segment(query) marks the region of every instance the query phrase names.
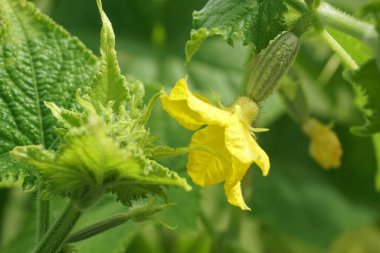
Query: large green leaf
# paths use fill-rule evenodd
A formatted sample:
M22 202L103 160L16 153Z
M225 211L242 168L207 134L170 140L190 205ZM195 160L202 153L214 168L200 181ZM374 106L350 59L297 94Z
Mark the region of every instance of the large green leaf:
M193 23L194 29L191 33L191 40L187 42L186 47L187 62L192 56L207 37L218 35L222 36L228 43L233 44L233 36L237 36L242 40L244 44L253 44L258 52L265 48L272 39L284 29L283 15L287 10L282 0L274 0L270 1L262 0L210 0L202 10L193 13Z
M377 66L375 60L371 60L362 66L359 70L352 72L348 74L348 80L352 82L354 86L357 93L357 104L362 111L364 115L365 119L365 123L361 126L353 127L352 132L358 135L370 135L375 133L380 132L380 87L379 83L380 77L380 71Z
M31 144L40 144L46 147L52 147L56 142L55 122L49 111L44 105L44 101L52 101L69 109L72 105L74 91L78 88L90 83L96 70L96 59L92 53L84 47L79 40L69 35L66 31L40 12L29 2L22 0L0 0L0 118L0 182L2 178L18 180L23 177L28 178L25 183L31 185L34 177L33 171L24 165L20 165L9 156L9 151L16 146Z

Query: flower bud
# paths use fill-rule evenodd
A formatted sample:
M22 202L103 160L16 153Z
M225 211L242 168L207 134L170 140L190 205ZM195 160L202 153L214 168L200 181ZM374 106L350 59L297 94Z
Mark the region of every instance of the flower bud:
M303 124L302 128L306 135L308 135L311 140L311 143L309 149L310 154L313 158L322 168L326 169L337 168L340 166L341 162L340 162L343 151L341 145L337 136L335 132L328 127L322 124L314 118L310 118Z

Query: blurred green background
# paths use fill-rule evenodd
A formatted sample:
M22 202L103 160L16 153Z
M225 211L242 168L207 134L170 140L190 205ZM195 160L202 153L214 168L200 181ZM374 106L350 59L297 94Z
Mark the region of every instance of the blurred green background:
M316 35L310 32L303 38L301 50L293 69L297 72L304 87L313 115L326 123L332 122L345 150L340 170L324 171L309 157L308 148L309 142L298 125L287 115L285 106L276 93L263 106L258 123L259 127L267 127L271 130L258 136L260 144L271 158L271 170L268 177L263 177L257 168L253 167L243 181L244 194L253 212L243 212L227 203L221 185L201 189L195 186L189 194L179 189L169 190L169 200L178 204L159 214L159 218L177 229L171 230L151 222L127 224L76 245L78 252L177 253L233 252L240 253L302 253L306 252L353 253L380 253L380 198L374 187L374 178L376 171L376 160L371 139L354 136L349 131L350 126L361 124L362 118L357 110L351 85L342 78L342 68L338 60ZM241 93L249 51L238 40L232 48L219 38L207 39L188 66L184 64L184 48L192 26L192 11L201 9L206 0L104 0L104 9L112 22L116 35L116 46L122 71L130 80L139 79L145 83L147 99L164 85L168 91L177 80L187 75L192 89L209 98L220 97L224 104L228 104ZM35 216L33 193L23 193L18 190L0 189L0 246L8 245L5 252L26 252L33 240ZM35 0L36 5L71 33L80 39L98 56L100 21L95 0ZM167 116L157 103L149 123L152 132L160 138L159 142L175 147L188 145L191 134ZM106 197L83 217L78 227L88 224L125 209L110 197ZM352 51L358 61L365 61L370 54L358 42L338 33L333 34ZM361 9L370 1L351 1L337 0L330 3L356 15L362 15ZM161 161L185 176L186 156ZM58 215L63 200L55 200L52 220Z

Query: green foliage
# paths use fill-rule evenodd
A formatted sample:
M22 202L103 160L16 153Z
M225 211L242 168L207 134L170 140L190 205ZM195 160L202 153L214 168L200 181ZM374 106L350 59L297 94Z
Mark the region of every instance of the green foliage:
M273 38L285 29L282 15L286 12L286 8L282 0L265 1L261 0L209 0L202 10L193 13L193 24L194 28L191 32L191 40L186 43L186 61L189 62L192 56L207 37L218 35L222 36L229 44L233 45L233 36L240 38L244 44L250 44L255 46L256 52L259 52L266 47Z
M373 151L367 147L372 143L369 139L354 138L342 127L337 128L337 132L345 152L342 161L342 169L331 173L323 171L314 164L308 156L308 141L300 137L302 133L289 119L283 118L271 127L271 135L264 135L262 139L262 145L268 147L271 154L272 169L281 167L281 170L272 170L269 176L265 178L257 175L247 184L252 184L254 193L252 201L254 205L253 216L271 228L277 230L284 236L295 239L314 246L325 252L334 239L346 230L355 229L376 222L378 209L376 202L378 196L373 189L372 180L375 169L375 164ZM281 135L281 131L286 131L286 136ZM283 147L289 147L289 143L292 143L291 149ZM262 196L272 196L267 198Z
M312 31L303 35L301 49L294 70L305 91L305 97L314 116L322 118L324 122L333 121L344 150L342 167L339 171L323 172L311 161L307 152L308 144L298 126L282 116L286 108L276 93L263 103L257 125L270 127L270 132L258 135L258 143L271 155L271 172L268 177L262 178L255 167L243 183L244 191L254 208L251 213L239 214L240 219L235 226L226 227L232 208L226 204L222 187L218 186L205 189L196 187L190 193L170 187L166 192L169 200L178 203L157 216L178 229L170 231L164 228L150 226L146 228L140 223L129 222L87 240L73 244L69 247L80 252L163 252L167 253L212 252L216 244L221 251L237 253L289 252L338 253L358 249L360 253L376 252L378 244L378 196L372 187L376 163L371 140L347 134L347 128L361 121L359 112L354 109L352 87L342 77L339 62L331 66L331 52ZM87 151L84 145L90 143L88 150L113 159L131 151L141 154L147 165L161 154L173 155L182 152L189 141L191 135L182 129L161 110L160 106L155 106L150 117L152 106L142 106L142 83L129 81L138 78L143 80L147 100L164 86L168 89L179 79L186 75L194 90L206 97L220 97L226 106L241 92L250 70L243 66L251 48L238 45L233 49L221 40L213 39L205 40L189 65L184 65L183 48L191 26L191 12L202 8L207 1L149 0L145 1L104 1L104 9L111 18L117 37L117 55L122 71L114 64L106 64L116 59L111 38L113 34L111 27L105 28L107 38L96 69L96 61L93 55L92 76L101 68L94 83L91 78L84 82L76 81L66 98L57 89L52 90L59 82L53 81L48 85L52 88L40 102L44 120L49 118L49 130L54 136L54 144L37 150L61 161L61 154L65 154L71 168L75 157L83 166L93 161L99 167L105 167L91 156L81 156ZM99 25L95 1L91 0L34 0L36 4L72 33L81 38L94 52L98 50L98 35ZM118 197L107 193L93 206L84 213L74 232L119 212L126 213L129 209L114 199ZM28 252L35 243L35 210L29 204L23 217L14 221L22 227L16 239L0 252ZM34 185L36 170L29 166L22 169L23 173L12 173L24 163L0 157L0 177L4 170L12 170L11 177L3 176L0 185ZM357 63L363 64L371 57L364 43L345 34L327 29ZM186 156L158 160L167 167L175 169L181 177L186 177ZM0 52L3 52L4 33L8 25L5 21L11 14L2 5L16 1L0 0ZM358 1L332 0L328 2L348 12L354 12L365 4ZM99 178L111 178L123 184L128 181L115 168L109 177L103 174ZM0 91L4 92L4 62L4 56L0 53ZM197 28L202 41L214 31L211 26ZM64 203L52 201L52 222L59 213ZM366 112L373 111L368 102L371 97L377 97L361 87L366 97ZM44 60L44 68L53 68L58 56ZM53 47L55 40L49 37L40 45L46 48ZM123 192L128 186L114 190L127 200L134 197ZM50 28L45 26L37 35L46 38ZM76 95L79 106L73 106L74 93L78 86L82 91ZM97 177L86 167L88 177L95 185ZM6 208L14 204L9 196L0 206ZM100 142L110 144L110 152L98 148ZM31 20L35 17L17 11L19 18ZM0 225L7 236L10 227L0 219ZM256 1L263 5L275 5L278 1ZM40 145L39 141L33 142L27 140L19 145ZM147 187L147 192L162 193L156 187ZM252 28L251 35L266 37L266 32L257 33ZM167 172L166 168L155 168L150 171ZM29 37L37 29L28 27ZM374 137L373 141L378 149L380 141ZM127 83L120 72L128 73ZM206 18L203 9L197 17ZM292 85L288 94L297 93ZM1 118L0 125L11 121ZM98 185L110 185L107 179ZM65 50L69 55L74 44ZM28 130L22 132L28 136L33 132ZM170 147L155 146L156 142ZM79 143L84 147L75 147L74 143ZM33 111L33 105L28 105L29 111ZM366 17L367 22L377 21ZM205 213L209 224L203 220ZM11 22L11 26L16 26L18 22ZM254 41L245 42L257 46ZM368 68L364 65L358 72ZM290 15L288 20L293 21L294 17ZM235 27L243 23L238 20ZM82 89L87 85L93 89ZM310 4L320 2L309 0ZM12 63L13 55L7 61ZM157 40L157 30L161 37ZM357 87L365 86L358 82ZM59 127L57 134L53 129ZM228 1L233 4L239 1Z
M145 223L137 223L129 222L92 238L69 245L69 247L81 252L100 252L121 253L127 247L134 236ZM26 208L28 211L28 215L19 221L22 228L20 232L6 248L1 248L1 252L8 253L13 253L28 252L34 246L36 237L30 236L36 233L36 211L31 202ZM115 198L108 194L103 196L97 203L82 216L75 228L73 232L112 215L116 213L121 213L126 211L126 207L119 202L115 201ZM67 201L60 198L52 198L52 204L57 211L63 208ZM59 213L59 212L55 211L52 214L54 220Z
M81 113L76 110L70 111L59 107L52 103L47 103L53 114L66 128L61 130L62 142L56 153L41 146L23 146L17 147L11 152L13 156L33 166L39 173L47 184L50 193L69 197L77 202L78 206L87 207L91 205L105 192L115 193L120 201L130 206L133 201L145 197L149 194L164 196L163 186L180 186L187 190L192 189L186 182L175 173L151 159L154 149L154 139L144 127L151 110L153 102L149 104L143 112L138 108L140 100L136 98L132 99L128 92L128 84L120 72L114 48L115 39L110 22L102 9L101 2L98 0L98 6L102 16L103 26L101 33L101 42L102 64L88 95L83 98L77 95L78 102L85 111ZM126 104L131 98L131 103Z
M104 190L116 193L121 201L130 206L132 201L145 196L150 193L162 194L161 185L177 185L189 189L186 181L178 177L176 173L170 171L156 162L148 159L144 154L142 149L131 141L126 147L120 148L120 144L107 135L109 131L103 122L95 118L90 118L88 124L78 128L72 128L66 135L63 143L56 153L52 151L45 150L40 146L27 146L15 148L11 153L16 157L34 166L47 182L51 193L63 196L69 196L80 204L95 200L102 194Z
M376 64L375 60L372 60L363 65L358 71L352 72L348 74L348 80L352 82L355 86L355 89L358 95L357 104L363 113L365 118L365 124L361 126L355 127L352 128L352 132L358 135L370 135L376 133L380 131L380 87L378 84L378 80L380 80L380 71Z
M333 244L330 248L329 253L346 253L369 252L380 252L380 231L375 227L365 227L357 230L349 230L341 234Z
M116 55L115 46L115 36L110 22L103 10L100 0L97 0L97 2L103 24L101 32L101 43L100 47L101 57L100 61L101 63L100 71L97 75L94 83L89 94L92 100L99 102L100 106L106 107L111 100L113 103L113 108L115 111L130 98L126 80L124 76L120 72Z
M15 146L33 144L40 144L46 147L54 147L57 140L55 129L56 123L43 103L47 101L53 101L57 104L69 108L73 105L73 92L78 88L88 84L95 74L96 66L96 60L92 53L81 44L78 39L72 37L63 29L54 23L46 16L42 14L31 4L23 0L0 0L0 23L0 154L0 181L6 180L5 185L11 185L12 181L17 181L25 187L30 188L35 184L35 172L27 166L21 164L10 157L9 153Z

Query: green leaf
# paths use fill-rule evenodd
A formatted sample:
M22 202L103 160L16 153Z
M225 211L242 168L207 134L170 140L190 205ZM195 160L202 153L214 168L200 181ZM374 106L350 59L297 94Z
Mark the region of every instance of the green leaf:
M63 126L67 128L72 127L78 127L81 125L81 121L84 116L84 115L74 110L68 110L58 106L55 104L51 102L45 102L45 106L48 107L53 115Z
M193 12L193 24L194 28L191 32L191 40L186 43L186 61L189 62L192 56L207 37L218 35L222 36L229 44L233 45L233 36L240 38L244 44L251 44L255 46L256 52L260 51L268 45L269 41L276 37L280 32L284 30L283 15L287 10L282 0L274 0L270 1L260 0L210 0L202 10Z
M101 0L97 0L98 7L100 12L101 18L103 25L101 31L101 44L100 48L101 56L101 68L98 74L90 92L90 96L93 101L97 101L104 107L106 107L110 101L113 101L113 107L114 111L118 110L121 104L126 102L130 97L126 79L120 72L115 49L115 35L113 31L111 23L102 8Z
M123 145L109 135L110 129L100 118L90 117L87 124L80 128L73 128L65 135L64 142L56 152L46 150L39 146L31 146L17 147L11 152L14 156L34 166L47 182L50 192L63 196L69 196L84 205L90 204L95 200L105 191L116 193L121 201L127 205L131 205L131 201L147 196L148 194L163 195L163 186L179 186L187 190L191 188L184 179L180 178L177 173L173 172L154 161L147 158L144 154L143 149L134 142Z
M72 106L74 91L78 88L90 83L95 73L96 67L96 59L90 51L86 49L79 40L71 36L63 29L46 16L42 14L29 2L22 0L0 0L0 181L5 178L17 180L21 178L29 178L24 182L30 186L35 182L30 179L35 176L33 171L13 160L9 155L9 151L18 145L40 144L46 147L53 146L56 140L55 122L49 111L44 105L44 101L53 101L57 104L68 108Z
M380 79L380 69L378 69L375 60L371 60L362 66L359 70L347 73L347 79L354 85L357 96L357 104L363 113L365 118L365 123L361 126L352 127L351 131L357 135L366 136L376 133L380 131L380 87L378 82Z
M22 187L24 190L29 191L35 190L36 180L35 171L29 166L25 164L20 163L14 160L11 156L8 155L3 157L0 161L0 188L4 187L7 188L18 187Z

